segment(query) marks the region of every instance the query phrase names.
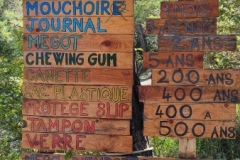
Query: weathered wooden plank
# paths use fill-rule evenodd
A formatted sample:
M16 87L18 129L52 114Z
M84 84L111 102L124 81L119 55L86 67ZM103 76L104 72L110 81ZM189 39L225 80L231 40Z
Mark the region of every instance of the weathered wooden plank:
M179 51L183 52L202 51L235 51L236 49L237 44L236 37L235 35L204 35L200 36L159 36L158 39L158 51Z
M146 102L144 105L144 119L147 120L157 120L159 121L168 119L172 119L185 120L183 119L193 120L210 121L210 120L214 121L219 120L235 120L236 116L236 104L218 103L200 103L202 104L196 103L152 103ZM227 113L225 114L222 113Z
M133 85L133 70L131 69L90 69L68 68L68 69L57 67L59 68L26 68L25 66L23 73L23 82L35 83L54 84L75 84L96 85Z
M130 156L132 157L122 156L112 156L104 155L100 156L84 155L73 155L67 160L136 160L140 159L143 160L143 159L136 157ZM65 158L65 154L52 154L34 153L23 153L22 156L22 160L38 159L39 160L55 160L53 159L60 160L66 160Z
M169 103L169 102L174 103L183 103L181 102L187 103L192 102L196 103L203 102L220 103L225 102L232 103L236 103L240 102L240 96L239 91L240 89L235 87L217 87L187 86L166 86L168 87L162 86L139 86L139 98L141 102L145 102L150 101L154 102Z
M94 135L72 134L67 134L45 133L31 133L23 132L22 135L22 147L26 149L33 149L54 150L80 150L95 151L116 152L122 152L131 153L132 151L132 137L130 136L124 136L102 135Z
M110 18L121 17L124 19L124 17L133 16L134 8L134 1L132 0L91 0L91 2L88 1L90 0L80 0L82 1L71 0L65 1L67 0L61 0L57 1L53 0L49 1L50 0L23 0L23 16L26 17L43 16L50 17L48 16L55 17L80 16L96 16L100 17L105 16ZM55 11L54 13L52 8L54 7Z
M152 69L155 68L163 69L167 68L171 69L172 68L203 68L203 57L204 53L202 52L178 52L161 52L163 53L155 52L145 52L147 53L143 53L143 67Z
M217 29L217 19L215 18L204 18L184 19L164 19L148 18L146 22L146 33L149 34L168 35L194 35L211 34L215 34Z
M106 17L98 18L100 17L83 17L79 18L75 17L58 17L52 18L36 17L34 18L25 18L23 22L24 27L24 33L33 33L38 34L43 33L47 34L52 33L58 34L63 33L76 33L97 34L95 33L104 34L134 34L134 18L132 17L116 17L112 18ZM71 23L68 28L64 22L67 21L67 23ZM89 24L88 24L91 19L91 23L92 27L89 27ZM37 20L32 21L34 20L33 19L39 19Z
M45 52L25 51L24 54L24 66L27 67L57 67L72 68L76 67L81 68L105 68L126 69L132 69L133 67L133 53L113 52L112 53L108 52L82 52L78 53L70 52L61 52L49 51Z
M152 84L155 85L160 85L164 86L169 85L176 85L178 86L183 85L187 85L208 86L218 86L235 87L239 87L240 85L240 70L225 69L224 70L218 69L175 69L177 70L171 69L153 69L152 72Z
M25 116L23 116L23 124L22 132L28 132L53 133L72 134L70 133L79 134L92 134L111 135L130 135L130 121L126 120L110 120L104 119L82 118L63 118L47 117Z
M93 35L92 34L88 35L88 34L83 35L74 33L76 34L71 35L67 34L24 34L23 39L23 50L26 51L45 51L49 50L54 51L68 52L77 51L86 52L84 51L97 52L101 51L110 52L132 52L133 48L133 35L101 35L97 34Z
M36 159L41 160L52 159L61 160L65 160L64 157L65 159L65 155L61 154L55 154L39 153L33 153L35 152L31 153L25 153L27 152L23 153L22 154L22 160L32 160Z
M27 116L25 115L32 116L38 116L53 117L57 116L62 117L74 117L78 118L83 117L93 118L122 119L131 119L132 117L132 108L131 103L121 103L99 102L93 102L71 101L66 101L44 100L39 100L23 99L22 108L22 115Z
M197 1L183 1L165 2L161 2L161 6L160 10L161 10L160 14L161 18L165 19L178 18L187 18L206 17L218 17L219 15L219 4L218 0L199 0Z
M157 120L148 120L144 121L144 135L147 136L166 136L171 137L192 138L210 138L229 139L235 139L236 137L236 127L235 129L236 124L235 120L233 121L212 121L190 120L180 120L172 119L170 120L165 120L161 121Z
M57 85L41 84L25 83L24 81L22 88L23 98L34 99L40 99L45 100L43 99L58 100L62 100L66 101L71 100L75 101L100 102L131 102L132 96L132 86L90 86L68 85Z

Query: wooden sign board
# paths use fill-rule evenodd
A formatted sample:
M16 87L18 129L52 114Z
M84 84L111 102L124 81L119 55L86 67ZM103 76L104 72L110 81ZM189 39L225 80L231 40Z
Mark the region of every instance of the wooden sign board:
M22 115L27 116L34 116L55 117L74 117L78 118L83 117L89 118L118 119L131 119L132 117L132 105L131 103L105 102L95 102L73 101L67 101L45 100L39 100L23 99L22 110Z
M83 35L75 33L71 35L67 34L24 34L23 37L23 50L26 51L46 51L46 50L66 52L66 50L69 52L74 52L79 51L83 52L87 51L96 52L102 51L109 52L132 52L133 48L133 35L101 35L97 34L93 35L92 34L88 35L88 34Z
M148 18L146 22L146 33L149 34L168 35L194 35L211 34L215 34L217 29L217 19L215 18L205 18L185 19L164 19Z
M24 53L24 66L27 67L57 67L72 68L76 67L81 68L104 68L125 69L132 69L133 67L133 53L119 53L111 52L113 53L107 52L85 52L77 53L71 52L73 53L67 52L66 53L59 51L61 52L48 51L44 52L26 51Z
M171 69L153 69L152 72L152 84L155 85L159 85L163 86L170 85L178 85L176 86L185 85L208 86L220 86L235 87L239 87L240 85L240 71L236 70L234 70L228 69L230 70L212 69L175 69L177 70Z
M146 68L152 69L157 68L161 69L170 68L168 69L175 68L203 68L203 52L179 52L145 52L147 53L143 53L143 67Z
M79 150L95 151L114 152L118 152L131 153L132 151L132 137L130 136L125 136L103 135L90 135L74 134L70 134L48 133L31 133L23 132L22 137L22 147L26 149L32 149L53 150L76 150L81 151Z
M165 2L161 2L161 9L160 15L162 19L170 19L177 18L181 19L192 18L203 17L201 18L218 17L219 15L219 4L218 0L200 0L198 1L185 1Z
M58 34L63 33L74 33L97 34L95 33L104 34L134 34L134 17L89 17L82 17L78 18L74 17L59 17L49 18L41 17L35 16L37 17L29 18L25 18L23 22L24 26L24 33L34 33L36 34L43 33L47 34L52 33Z
M110 120L104 119L82 118L68 118L70 117L65 118L45 117L23 116L23 125L24 123L22 130L24 132L28 132L49 133L64 133L69 134L73 133L78 134L86 134L117 135L130 135L130 121L126 120Z
M132 96L132 86L90 86L68 85L57 85L39 84L27 83L23 83L23 84L22 88L23 98L33 99L37 99L62 100L66 101L70 100L77 101L100 102L131 102Z
M203 104L197 103L152 103L146 102L144 106L144 120L152 120L157 121L173 119L182 120L195 120L208 121L213 120L211 121L222 120L234 120L236 117L236 105L234 104L220 103L201 103ZM223 114L226 113L228 114Z
M82 155L72 155L68 160L137 160L140 158L131 156L128 157L124 156L112 156L104 155L100 156ZM22 160L36 160L34 159L41 160L66 160L64 154L52 154L34 153L23 153L22 156ZM143 160L142 158L141 160Z
M236 127L235 129L236 124L235 120L212 121L190 120L178 120L172 119L170 120L148 120L144 121L144 135L147 136L165 136L172 137L193 138L206 138L231 139L235 139L236 137Z
M192 36L180 36L174 35L176 36L159 36L158 39L158 51L161 52L171 51L175 52L180 51L178 52L183 52L202 51L235 51L237 46L237 42L236 37L235 35L212 35Z
M174 103L187 103L191 102L198 103L207 103L205 102L212 103L236 103L240 102L240 99L239 88L233 87L213 87L191 86L166 86L168 87L162 86L139 86L139 98L141 102L146 102L150 101L154 102L169 103L169 102Z
M58 17L79 16L84 16L103 17L103 16L111 18L120 17L126 17L133 16L134 14L134 1L132 0L128 0L124 1L120 0L91 0L91 2L88 1L90 0L81 0L81 4L79 1L73 0L67 0L69 1L63 0L56 1L54 0L49 1L41 0L23 0L23 16L26 17L42 16L47 17L51 16L52 17ZM58 7L61 6L63 7Z
M133 84L133 70L131 69L90 69L70 68L66 69L62 67L54 68L26 68L25 66L23 73L23 82L35 83L54 84L75 84L96 85L129 85Z

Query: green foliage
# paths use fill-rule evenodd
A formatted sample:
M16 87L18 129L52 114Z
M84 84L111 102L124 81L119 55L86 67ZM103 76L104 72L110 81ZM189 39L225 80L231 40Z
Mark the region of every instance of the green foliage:
M19 13L17 15L13 9L15 4L12 6L13 1L5 1L1 0L0 3L0 76L0 112L0 159L8 159L17 160L21 153L21 125L22 121L21 114L21 90L22 68L23 67L22 60L22 53L21 49L22 43L22 31L20 17L18 17ZM19 1L15 2L19 5Z
M160 2L164 0L135 0L135 6L134 15L135 23L143 23L141 24L145 23L145 20L148 16L148 18L153 17L159 17L160 13Z
M219 8L220 12L220 16L218 18L218 28L217 33L219 34L226 35L233 34L237 35L237 43L238 41L237 48L238 48L236 52L218 52L210 53L206 54L206 58L205 65L206 68L224 68L222 69L231 68L236 68L236 69L240 68L240 62L239 64L240 58L240 9L239 11L240 5L239 0L230 0L228 1L220 0L220 4Z
M154 156L161 157L178 157L178 139L164 137L164 138L155 137L151 137L150 140L150 142L154 148Z

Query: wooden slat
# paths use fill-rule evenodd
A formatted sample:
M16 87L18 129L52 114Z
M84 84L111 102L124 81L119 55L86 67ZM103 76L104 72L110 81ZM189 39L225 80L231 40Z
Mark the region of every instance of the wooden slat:
M163 86L170 85L176 85L178 86L183 85L187 85L208 86L220 86L235 87L239 87L240 85L240 71L238 70L224 69L226 70L216 69L186 69L175 69L177 70L169 69L153 69L152 72L152 85L159 85Z
M53 159L61 160L65 160L65 155L61 154L55 154L39 153L22 153L22 160L32 160L36 159L40 160Z
M187 18L206 17L218 17L219 15L219 4L218 0L199 0L197 1L183 1L165 2L161 2L161 10L160 14L161 18L167 19L174 18Z
M141 158L136 157L118 156L110 156L104 155L100 156L84 155L73 155L67 160L139 160L137 159L144 160ZM55 160L53 159L60 160L66 160L65 158L65 154L52 154L34 153L22 153L22 160L29 160L30 158L35 159L33 158L40 160Z
M97 52L101 51L110 52L132 52L133 48L133 35L86 35L76 34L72 35L66 34L24 34L23 39L23 50L26 51L44 51L48 50L55 51L68 52L77 51L86 52L84 51Z
M236 124L235 120L233 121L212 121L190 120L181 120L173 119L175 120L170 119L172 120L165 120L161 121L157 120L148 120L144 121L144 135L147 136L165 136L172 137L193 138L210 138L229 139L235 139L236 137L236 127L235 129Z
M197 35L208 34L212 34L216 33L217 27L217 19L215 18L205 18L185 19L164 19L149 18L146 22L146 33L149 34L168 35Z
M24 125L22 129L23 132L54 133L58 133L69 134L73 133L78 134L92 134L111 135L130 135L130 121L126 120L111 120L103 119L81 118L62 118L46 117L24 116L23 117L23 123Z
M94 8L98 8L99 12L97 15L96 9L94 9L92 15L90 12L92 11L92 4L87 4L86 7L86 11L90 13L87 14L84 12L84 8L82 9L83 11L81 15L78 10L76 10L76 15L74 15L73 2L76 2L77 7L79 3L79 1L73 0L69 0L70 4L68 3L64 8L67 13L70 9L71 11L68 15L64 14L61 10L59 14L54 14L50 9L50 13L45 15L40 11L40 7L43 2L48 2L48 5L49 3L51 8L52 6L52 2L55 2L53 7L54 7L57 11L60 5L57 3L60 2L62 7L65 0L56 1L54 0L48 1L50 0L23 0L23 16L25 17L44 16L60 17L75 16L106 16L110 18L114 18L116 16L120 17L121 16L125 17L132 16L133 16L134 8L134 1L132 0L127 0L121 1L123 0L118 0L118 2L123 2L122 4L117 2L115 6L119 7L118 11L122 14L120 15L111 15L115 12L113 12L113 2L116 0L92 0L90 1L94 3ZM29 2L33 6L34 2L38 2L37 9L38 7L38 13L36 16L35 12L35 8L32 12L30 9L30 13L28 16L26 8L27 10L26 3ZM101 10L101 2L103 2L103 6L106 6L107 13L105 10L102 15ZM45 13L48 9L46 4L44 5L43 6L43 10ZM81 1L83 5L84 6L88 0L81 0ZM96 6L97 2L99 2L99 7Z
M24 68L23 77L23 82L35 83L54 84L74 84L95 85L132 85L133 83L133 70L131 69L89 69L69 68L67 69L58 67L60 68Z
M203 35L201 36L159 36L158 39L158 51L176 51L186 52L199 51L235 51L237 46L236 37L235 35Z
M195 103L150 103L146 102L144 105L144 119L147 120L160 120L158 121L169 119L175 119L182 120L186 119L197 120L206 121L204 120L210 121L210 120L214 121L219 120L234 120L236 117L236 105L234 104L220 103L201 103L203 104ZM223 114L223 113L227 113L228 114Z
M154 102L169 103L169 102L174 103L183 103L181 102L187 103L192 102L196 103L203 102L220 103L227 102L232 103L236 103L240 102L240 96L239 91L240 89L235 87L211 87L183 86L166 86L168 87L162 86L139 86L139 98L141 102L145 102L150 101Z
M79 53L69 52L61 52L49 51L45 52L25 51L24 54L24 66L27 67L58 67L71 68L75 67L82 68L105 68L126 69L132 69L133 67L133 53L113 52L112 53L106 52L83 52Z
M131 119L132 117L132 108L131 103L121 103L99 102L93 102L71 101L66 101L44 100L39 100L23 99L22 110L22 115L27 116L25 115L32 116L45 116L52 117L50 116L56 117L54 116L67 117L74 117L78 118L83 117L93 118L122 119Z
M106 17L98 18L100 17L83 17L79 18L75 17L69 17L67 18L63 17L49 18L39 17L35 17L39 20L35 20L33 24L32 19L25 18L23 22L24 26L24 33L33 33L31 34L37 33L35 34L43 33L47 34L52 33L58 34L63 33L74 33L72 32L91 34L97 34L95 33L104 34L134 34L134 18L132 17L116 17L112 18ZM67 28L64 27L64 23L65 19L66 19L71 22L71 25ZM56 27L58 23L56 22L60 21L59 24L59 29L55 30L51 29L53 25ZM72 22L76 21L83 25L79 27ZM89 19L91 19L91 24L93 24L93 27L89 27L88 24ZM51 22L54 21L54 24ZM39 21L42 20L43 22ZM46 23L47 21L48 25Z
M122 136L100 135L94 135L72 134L65 134L43 133L31 133L23 132L22 135L22 147L26 149L33 149L54 150L80 150L95 151L116 152L122 152L131 153L132 151L132 137L130 136Z
M65 100L81 101L96 102L131 102L132 96L132 86L90 86L68 85L55 85L41 84L23 83L22 89L23 97L24 98L34 99L38 99Z
M203 52L179 52L147 52L143 54L143 67L146 68L152 68L150 69L157 68L161 69L170 68L168 69L175 68L203 68Z

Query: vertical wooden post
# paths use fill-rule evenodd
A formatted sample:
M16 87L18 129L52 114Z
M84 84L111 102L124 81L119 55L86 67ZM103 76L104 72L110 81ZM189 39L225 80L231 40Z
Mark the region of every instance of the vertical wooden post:
M179 158L189 158L193 159L194 158L195 160L196 156L196 138L179 138Z

